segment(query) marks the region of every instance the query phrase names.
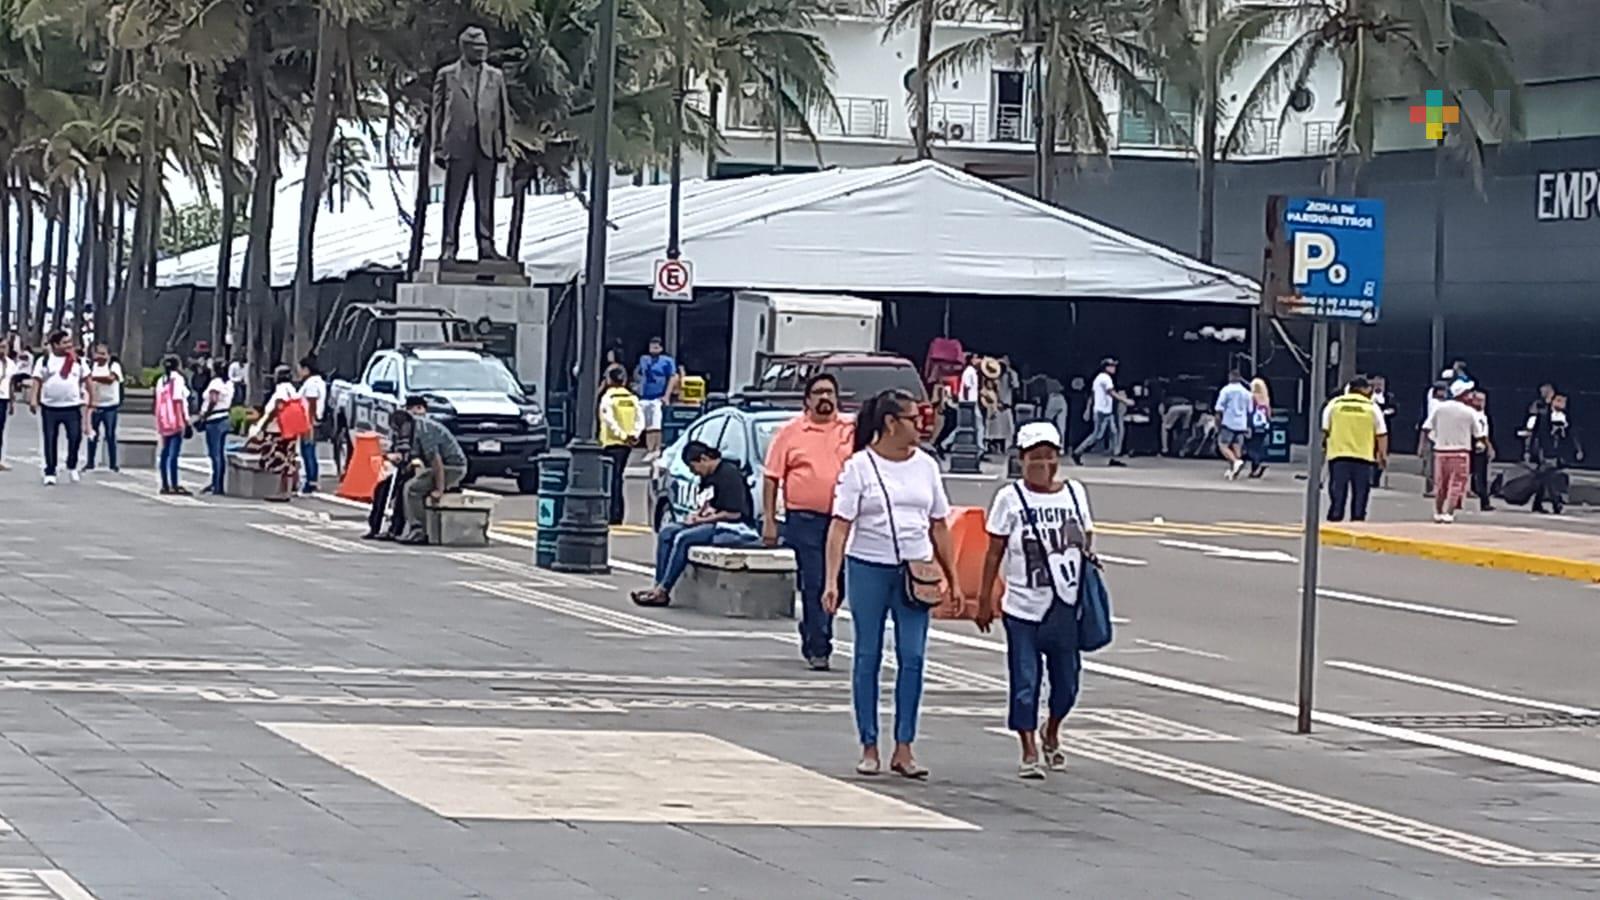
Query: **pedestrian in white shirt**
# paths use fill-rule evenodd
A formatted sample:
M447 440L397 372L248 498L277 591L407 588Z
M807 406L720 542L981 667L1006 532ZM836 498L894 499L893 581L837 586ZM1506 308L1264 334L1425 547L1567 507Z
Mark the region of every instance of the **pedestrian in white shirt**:
M183 443L193 432L188 405L191 392L179 358L170 354L162 359L163 373L157 381L154 404L156 427L160 442L158 465L160 473L162 494L189 495L189 491L180 485L179 466Z
M49 352L42 355L34 366L31 405L32 411L40 416L44 445L43 483L48 486L56 484L59 455L59 440L64 431L67 441L66 461L69 477L74 482L79 480L79 451L84 429L85 407L88 399L89 369L77 355L73 339L67 331L55 331L49 337Z
M1225 474L1229 480L1236 479L1245 466L1244 450L1251 433L1251 420L1254 404L1253 396L1241 372L1236 369L1230 371L1228 383L1220 390L1215 406L1220 422L1218 442L1219 452L1230 466Z
M985 416L981 404L983 378L978 366L978 357L974 354L968 354L967 363L960 377L957 400L964 407L969 403L972 410L978 450L980 455L986 453L986 429Z
M107 345L102 342L94 345L90 376L92 407L88 440L88 449L85 470L90 472L96 468L101 439L105 442L107 462L111 471L120 472L117 432L123 389L122 384L124 373L119 361L113 357Z
M1003 572L1005 590L1001 608L1006 637L1010 695L1008 727L1019 735L1022 754L1019 777L1042 780L1047 769L1059 771L1067 767L1059 730L1077 698L1081 666L1077 637L1078 587L1093 533L1087 493L1080 483L1057 481L1062 440L1055 426L1044 421L1022 425L1018 439L1023 478L999 489L985 522L990 538L984 561L976 625L987 634L995 617L994 585ZM1045 672L1050 682L1049 714L1037 743L1039 701Z
M1117 404L1130 405L1131 401L1115 386L1115 376L1118 369L1118 361L1112 357L1102 361L1100 373L1096 375L1091 386L1092 432L1072 451L1072 458L1075 464L1082 465L1082 455L1103 441L1110 455L1109 466L1120 467L1126 465L1116 455L1122 443L1121 430L1121 420L1118 415Z
M204 433L211 466L211 482L202 492L220 496L225 493L226 458L225 454L226 438L231 429L231 411L235 397L235 384L228 377L228 365L219 360L213 363L211 377L203 393L199 422Z
M320 475L316 441L318 428L326 411L327 385L314 356L308 355L300 361L300 380L299 395L305 402L313 427L312 432L301 441L300 448L304 481L301 493L310 494L318 490Z
M14 409L14 382L21 373L20 366L15 356L9 337L4 344L0 344L0 472L8 471L9 467L3 460L4 433L7 422Z
M1435 522L1447 524L1454 521L1454 515L1461 507L1468 488L1472 452L1476 442L1487 437L1486 421L1467 403L1474 386L1471 381L1459 381L1451 384L1452 399L1436 406L1423 426L1423 433L1432 444L1435 470Z
M227 380L234 385L234 395L236 402L242 404L246 402L248 397L248 390L246 372L246 363L242 355L236 355L232 361L227 364Z
M895 389L870 398L857 414L852 455L845 463L837 483L826 547L823 610L831 616L840 608L839 578L842 571L853 616L854 639L852 697L862 756L856 772L868 776L880 774L878 719L879 680L886 621L894 619L896 656L894 742L890 770L907 778L925 779L929 772L915 760L912 745L916 736L929 624L933 608L960 595L950 534L946 522L950 509L937 461L920 449L920 419L915 398Z

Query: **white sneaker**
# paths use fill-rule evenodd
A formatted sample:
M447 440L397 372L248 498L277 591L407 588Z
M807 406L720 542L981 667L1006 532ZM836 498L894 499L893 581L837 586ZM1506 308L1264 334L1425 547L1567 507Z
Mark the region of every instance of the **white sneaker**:
M75 469L69 471L69 480L73 483L77 483L81 482L81 472Z
M1455 518L1454 513L1444 513L1439 517L1439 521L1443 524L1450 524L1454 522Z
M57 482L56 476L52 475L46 475L42 477L44 486L54 486Z

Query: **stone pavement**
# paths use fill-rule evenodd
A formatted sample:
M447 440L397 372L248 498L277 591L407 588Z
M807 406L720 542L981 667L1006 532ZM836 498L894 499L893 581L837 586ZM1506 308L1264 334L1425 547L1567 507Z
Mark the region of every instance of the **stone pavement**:
M1600 583L1600 534L1564 529L1544 529L1460 521L1447 525L1428 522L1354 523L1322 526L1321 537L1323 544L1426 558L1439 561Z
M1600 785L1414 741L1404 729L1326 719L1312 738L1292 735L1280 702L1142 674L1125 656L1091 658L1081 705L1069 723L1070 772L1036 785L1016 780L1014 739L1003 734L1005 663L1000 639L956 624L935 631L919 753L934 774L929 784L855 777L847 667L852 632L842 619L834 673L804 671L791 625L712 619L682 610L638 611L624 597L642 578L621 568L601 577L560 576L530 567L526 548L504 543L478 551L384 547L358 541L360 512L319 500L286 506L157 495L152 473L100 474L49 490L22 471L0 474L7 537L0 545L0 737L0 898L296 898L990 898L1001 895L1108 897L1567 897L1600 892Z

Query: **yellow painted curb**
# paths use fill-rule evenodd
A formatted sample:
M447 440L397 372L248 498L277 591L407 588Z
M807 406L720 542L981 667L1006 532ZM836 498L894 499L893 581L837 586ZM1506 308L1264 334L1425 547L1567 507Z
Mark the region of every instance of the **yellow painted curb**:
M1452 563L1586 582L1600 583L1600 562L1590 562L1509 550L1485 548L1439 541L1374 534L1325 525L1320 530L1320 541L1323 545L1358 549L1373 552L1416 557Z

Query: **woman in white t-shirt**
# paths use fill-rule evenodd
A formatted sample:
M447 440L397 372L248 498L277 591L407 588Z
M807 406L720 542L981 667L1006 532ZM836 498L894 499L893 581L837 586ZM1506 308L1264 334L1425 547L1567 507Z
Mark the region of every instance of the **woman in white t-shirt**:
M228 364L221 359L212 362L211 377L202 396L199 422L204 433L211 466L211 482L203 492L219 496L224 494L226 463L225 450L227 436L230 430L231 410L234 400L235 386L229 377Z
M320 474L316 442L317 430L326 410L327 385L314 356L308 355L301 360L299 396L304 399L313 427L311 433L300 441L300 450L304 481L302 492L308 494L315 492L319 486Z
M985 521L990 540L984 562L976 626L987 634L995 617L994 588L1004 562L1003 624L1006 632L1010 695L1007 727L1018 733L1023 754L1019 774L1024 779L1044 779L1046 767L1060 771L1067 765L1058 730L1077 699L1081 666L1077 637L1077 608L1079 584L1094 530L1086 492L1077 481L1057 482L1062 440L1059 430L1048 421L1025 424L1017 436L1024 478L1000 488ZM1042 676L1048 671L1050 684L1049 715L1040 738L1042 748L1035 744Z
M191 492L181 486L179 479L179 464L184 440L192 435L193 429L189 417L188 402L191 392L179 358L173 354L162 359L163 372L155 385L155 417L160 446L158 459L162 494L187 495Z
M73 481L79 480L78 459L84 428L84 411L88 393L88 367L77 355L72 337L66 331L56 331L49 336L49 351L38 358L33 370L32 410L40 417L43 434L44 465L43 482L47 486L56 484L60 435L65 432L67 440L67 466L69 478Z
M21 372L20 365L16 359L10 336L0 346L0 472L9 470L9 466L3 462L3 452L5 427L10 415L14 410L14 381Z
M889 768L904 777L922 779L929 774L913 757L931 608L913 596L907 585L909 565L922 569L935 562L942 575L938 593L947 601L959 592L947 519L950 508L937 462L921 449L917 402L903 391L887 391L867 401L855 419L855 452L845 464L834 493L833 520L827 536L824 608L831 616L840 606L839 577L842 571L852 612L855 641L852 682L855 717L863 755L856 772L874 776L881 771L878 743L878 690L886 619L893 617L896 637L895 744Z

